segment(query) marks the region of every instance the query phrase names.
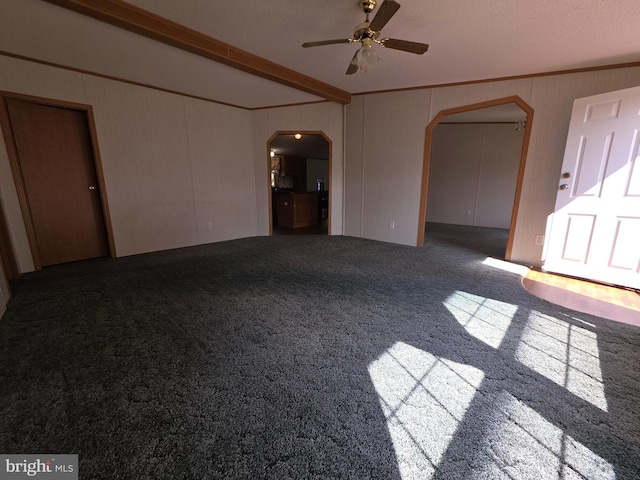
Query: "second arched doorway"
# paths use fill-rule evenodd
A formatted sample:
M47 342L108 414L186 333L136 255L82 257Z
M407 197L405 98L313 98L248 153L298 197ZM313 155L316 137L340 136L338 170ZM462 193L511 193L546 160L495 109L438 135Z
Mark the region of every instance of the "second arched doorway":
M455 119L455 123L487 123L506 122L522 134L522 141L515 178L515 190L511 202L508 236L504 258L510 260L518 209L533 117L534 110L518 96L513 96L485 102L443 110L436 115L426 128L425 135L425 146L417 245L423 247L427 217L432 161L432 156L434 148L434 136L436 127L448 119ZM521 112L520 118L504 117L507 113L512 116L514 112ZM464 187L454 185L451 189L454 196L457 189ZM462 215L468 215L471 210L473 215L475 210L464 209Z

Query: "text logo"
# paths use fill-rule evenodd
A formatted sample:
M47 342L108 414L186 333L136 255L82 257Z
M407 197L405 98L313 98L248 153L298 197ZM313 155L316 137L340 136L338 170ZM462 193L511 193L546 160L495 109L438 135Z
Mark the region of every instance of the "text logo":
M78 455L72 454L51 454L41 455L37 454L21 455L6 455L0 454L0 480L35 479L58 480L78 480Z

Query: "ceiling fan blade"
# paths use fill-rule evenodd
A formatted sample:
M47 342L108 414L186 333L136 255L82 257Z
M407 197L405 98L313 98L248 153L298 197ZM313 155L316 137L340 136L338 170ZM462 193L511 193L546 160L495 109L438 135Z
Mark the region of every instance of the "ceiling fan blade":
M355 63L356 58L358 53L358 51L356 51L350 63L346 72L347 76L355 73L358 71L358 67Z
M369 25L369 29L375 32L379 32L387 23L400 8L400 4L393 0L385 0L380 6L375 16Z
M429 46L428 44L388 38L386 38L378 42L383 46L387 48L395 49L403 51L420 55L424 53L428 50Z
M350 39L332 39L334 40L330 40L311 42L307 42L302 44L302 47L306 48L311 47L322 46L326 45L339 44L346 43L350 43L353 41Z

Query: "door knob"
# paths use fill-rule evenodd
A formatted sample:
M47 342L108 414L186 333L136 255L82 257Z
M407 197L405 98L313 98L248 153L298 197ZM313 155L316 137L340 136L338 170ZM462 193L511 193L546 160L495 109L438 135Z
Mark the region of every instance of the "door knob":
M89 190L94 190L97 188L93 185L91 185L87 188L89 188Z
M561 184L559 188L561 190L567 190L569 187L569 185L567 184Z

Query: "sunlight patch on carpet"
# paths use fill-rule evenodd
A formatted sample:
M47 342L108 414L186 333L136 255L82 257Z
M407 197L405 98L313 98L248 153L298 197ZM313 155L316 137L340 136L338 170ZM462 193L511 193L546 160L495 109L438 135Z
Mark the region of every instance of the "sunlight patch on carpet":
M609 480L614 480L616 475L612 465L558 427L550 423L541 415L506 391L501 391L497 397L490 427L482 438L486 447L479 450L485 458L477 458L474 464L478 478L553 478L574 479L583 478Z
M397 342L377 359L370 364L368 370L380 402L395 450L402 479L421 478L431 478L444 455L485 374L479 369L438 357L404 343Z
M522 275L526 275L529 270L529 268L525 266L497 259L491 257L487 257L481 262L485 265L505 271Z
M518 306L461 291L456 291L447 298L443 303L448 310L465 329L471 335L494 348L499 347L517 311Z
M608 408L599 358L597 336L595 332L573 324L562 321L534 310L530 314L515 355L517 360L545 377L606 412Z

